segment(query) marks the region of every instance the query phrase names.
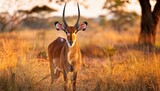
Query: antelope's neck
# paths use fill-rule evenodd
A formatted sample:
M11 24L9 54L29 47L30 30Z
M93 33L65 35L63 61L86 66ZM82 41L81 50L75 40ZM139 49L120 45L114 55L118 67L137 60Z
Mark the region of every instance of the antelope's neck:
M75 62L75 61L79 60L81 55L80 54L80 50L78 44L77 43L77 41L73 47L69 47L68 51L67 58L70 64L74 64Z
M74 45L72 47L68 47L68 51L70 52L74 51L75 53L77 49L78 51L79 49L78 45L77 40Z

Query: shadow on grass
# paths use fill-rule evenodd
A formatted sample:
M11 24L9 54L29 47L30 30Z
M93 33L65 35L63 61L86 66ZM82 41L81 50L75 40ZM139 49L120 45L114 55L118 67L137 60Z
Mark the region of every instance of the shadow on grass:
M93 58L104 59L108 58L112 61L115 60L119 61L123 61L124 59L124 61L129 60L131 59L136 61L137 60L152 60L150 61L159 60L157 59L159 54L160 54L160 47L156 47L152 48L152 50L147 47L143 47L137 44L117 44L119 45L115 45L111 47L109 46L105 46L101 47L96 45L87 45L81 48L82 56L85 58Z
M88 45L82 48L81 49L82 55L90 58L103 58L110 57L114 55L116 53L117 49L109 46L102 47L95 45Z

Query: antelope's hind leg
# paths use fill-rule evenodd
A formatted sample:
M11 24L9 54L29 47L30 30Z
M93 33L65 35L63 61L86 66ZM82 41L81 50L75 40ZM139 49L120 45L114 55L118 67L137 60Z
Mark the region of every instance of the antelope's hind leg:
M54 68L52 64L50 64L50 68L51 76L51 85L53 83L54 79Z
M56 65L56 61L58 60L52 60L52 62L50 64L51 78L51 85L54 81L54 80L59 78L60 74L60 69L59 71L57 66Z
M64 91L67 91L67 82L68 84L67 72L65 70L63 73L64 80L65 82L64 87Z
M54 79L58 79L60 76L60 70L59 70L56 68L54 76Z

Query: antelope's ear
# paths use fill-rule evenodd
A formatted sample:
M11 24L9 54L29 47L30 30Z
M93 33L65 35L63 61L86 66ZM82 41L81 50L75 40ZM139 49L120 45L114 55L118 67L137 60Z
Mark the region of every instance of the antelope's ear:
M61 30L65 30L65 29L64 25L60 23L57 21L56 20L55 25L56 30L59 30L57 31Z
M85 31L87 27L88 23L86 22L81 23L78 27L78 31L79 30Z

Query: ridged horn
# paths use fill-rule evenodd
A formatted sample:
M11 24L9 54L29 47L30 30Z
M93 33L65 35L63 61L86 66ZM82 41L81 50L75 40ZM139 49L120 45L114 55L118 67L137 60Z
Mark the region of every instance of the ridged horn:
M78 18L76 24L74 26L77 30L78 26L78 25L80 17L80 13L79 4L77 2L78 12Z
M68 28L68 25L65 19L65 11L66 3L65 3L63 11L63 16L62 14L63 18L63 22L66 28L67 26Z

